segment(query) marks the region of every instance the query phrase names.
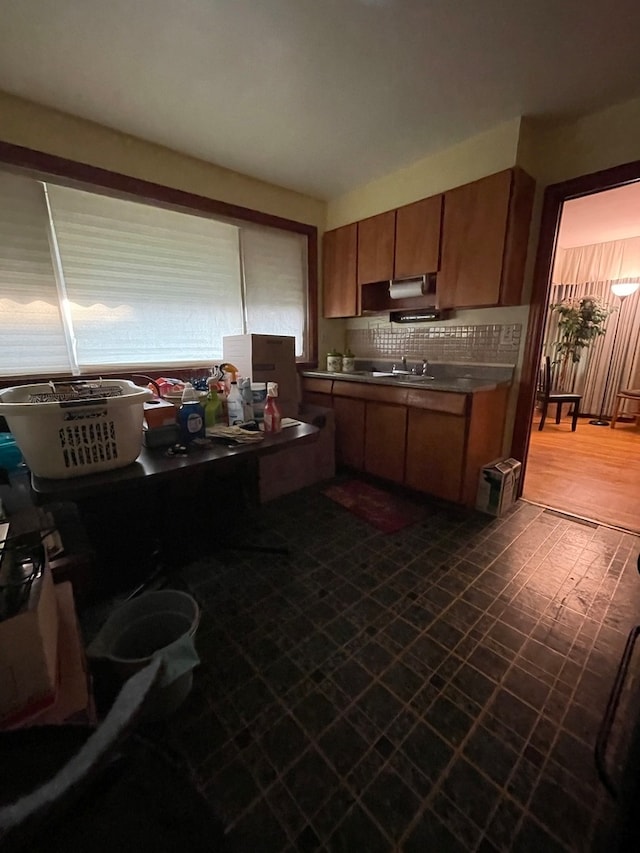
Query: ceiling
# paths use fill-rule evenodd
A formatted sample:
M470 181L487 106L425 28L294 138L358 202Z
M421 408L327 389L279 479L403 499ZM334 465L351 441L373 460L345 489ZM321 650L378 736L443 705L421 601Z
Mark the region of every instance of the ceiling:
M634 0L517 0L262 0L2 0L0 39L0 89L271 182L328 199L519 115L559 118L587 112L640 95L640 55L636 36L640 29L640 3Z
M567 201L563 207L558 237L558 246L563 249L625 239L640 236L640 181L632 184Z

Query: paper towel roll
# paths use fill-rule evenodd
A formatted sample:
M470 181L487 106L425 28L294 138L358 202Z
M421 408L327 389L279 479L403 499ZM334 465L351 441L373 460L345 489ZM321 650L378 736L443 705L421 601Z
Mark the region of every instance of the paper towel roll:
M425 281L424 277L420 277L396 282L390 282L389 291L389 295L391 299L402 299L412 297L423 296L425 288Z

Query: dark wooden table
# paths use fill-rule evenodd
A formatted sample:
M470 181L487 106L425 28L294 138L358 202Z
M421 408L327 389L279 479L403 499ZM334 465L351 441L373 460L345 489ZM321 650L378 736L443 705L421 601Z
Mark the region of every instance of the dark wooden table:
M40 505L71 501L75 504L96 556L96 567L87 598L97 598L132 587L154 572L160 564L173 567L230 545L250 547L255 513L258 504L259 460L261 456L317 440L320 429L310 424L303 423L264 437L260 443L233 446L217 443L207 447L191 446L187 456L168 456L166 450L143 448L136 462L120 469L68 479L48 479L31 475L33 500Z

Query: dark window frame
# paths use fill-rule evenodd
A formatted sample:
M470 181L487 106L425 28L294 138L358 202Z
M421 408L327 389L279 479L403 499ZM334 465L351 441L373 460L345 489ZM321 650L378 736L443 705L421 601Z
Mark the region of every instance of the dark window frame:
M277 228L307 236L307 314L308 360L296 362L299 371L317 366L318 351L318 232L315 226L170 187L10 143L0 141L0 166L42 180L52 179L67 186L86 191L98 191L117 198L149 203L155 206L185 213L198 214L213 218L234 219L268 227ZM172 370L176 373L186 374L184 368L176 370L169 364L141 368L142 373L152 375ZM32 376L3 377L2 386L13 384L17 381L35 381Z

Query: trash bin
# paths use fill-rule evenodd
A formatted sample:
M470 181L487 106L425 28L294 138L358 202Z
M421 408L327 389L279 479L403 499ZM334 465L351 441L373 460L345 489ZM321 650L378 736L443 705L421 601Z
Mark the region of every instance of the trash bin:
M146 593L119 606L110 616L87 650L89 658L108 663L111 670L122 682L145 666L155 655L161 655L164 663L163 674L148 703L149 712L147 716L159 719L167 716L177 709L186 698L192 687L192 670L199 662L194 640L200 617L198 603L188 594L178 590L161 590Z

